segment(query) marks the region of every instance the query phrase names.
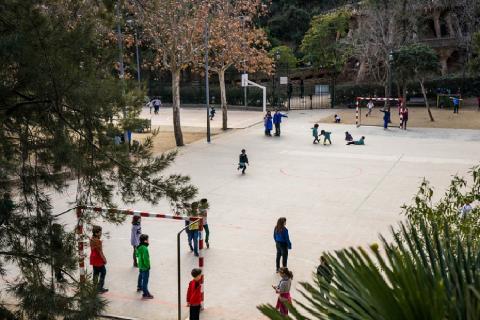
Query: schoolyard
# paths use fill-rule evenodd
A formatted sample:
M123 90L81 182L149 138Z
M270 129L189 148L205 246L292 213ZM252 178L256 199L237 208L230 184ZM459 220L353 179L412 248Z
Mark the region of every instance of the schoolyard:
M293 298L300 298L298 281L310 281L322 252L378 242L378 233L388 235L390 226L402 220L400 205L411 201L420 183L424 177L432 182L439 197L454 174L466 175L470 168L480 162L480 130L412 128L406 131L365 126L359 128L346 124L321 123L319 128L332 131L333 146L313 145L310 128L321 118L333 118L334 110L297 111L289 113L289 118L284 120L281 137L267 137L263 135L262 114L257 112L231 113L232 124L239 123L236 129L213 137L211 144L207 144L201 129L205 121L203 110L182 110L188 126L196 129L200 139L180 149L177 159L168 172L188 174L199 189L198 199L205 197L209 200L210 249L205 250L205 309L201 317L205 320L265 319L255 308L260 303L275 303L276 297L271 286L280 280L275 271L275 245L271 234L278 217L286 216L293 247L289 254L289 267L294 273ZM135 291L137 270L132 267L129 220L118 226L101 223L107 232L103 247L108 258L106 285L110 290L104 297L110 302L106 313L136 319L176 319L177 306L176 275L176 234L184 225L179 221L144 218L142 225L143 232L150 235L151 263L150 290L156 299L143 302ZM182 301L189 279L189 271L197 265L197 259L188 251L185 235L181 235ZM68 192L61 195L52 195L56 211L60 212L70 206L66 201L74 199L75 186L73 182ZM166 201L154 206L141 202L127 208L146 211L170 213L170 209ZM236 169L241 148L246 148L251 164L243 177ZM355 138L365 135L366 146L345 146L344 131L350 131ZM65 223L74 224L74 214L63 216ZM187 308L183 307L183 319L187 319ZM221 116L218 111L216 121L220 124Z

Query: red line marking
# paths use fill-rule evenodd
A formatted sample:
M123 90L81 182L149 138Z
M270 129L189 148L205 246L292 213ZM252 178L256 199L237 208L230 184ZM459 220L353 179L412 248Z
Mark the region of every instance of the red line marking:
M138 301L142 301L155 304L159 304L168 306L173 308L173 307L177 308L178 304L163 300L161 300L156 297L154 299L150 300L142 300L140 294L139 296L134 298L132 297L122 295L110 292L109 292L102 295L113 300L119 300Z

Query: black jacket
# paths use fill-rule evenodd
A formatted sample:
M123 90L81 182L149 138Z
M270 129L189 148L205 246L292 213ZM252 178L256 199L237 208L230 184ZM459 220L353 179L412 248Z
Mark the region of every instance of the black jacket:
M248 158L246 154L240 154L239 158L239 162L242 163L248 163Z

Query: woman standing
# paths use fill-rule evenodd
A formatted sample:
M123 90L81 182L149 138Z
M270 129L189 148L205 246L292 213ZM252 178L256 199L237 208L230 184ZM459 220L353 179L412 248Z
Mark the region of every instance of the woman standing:
M274 233L273 235L276 245L277 254L276 257L276 271L278 274L280 267L280 258L282 258L282 265L285 269L287 266L288 254L288 250L292 248L289 236L288 229L285 227L286 223L286 217L282 217L278 219L277 224L274 229Z
M264 118L265 135L270 136L271 136L271 130L273 129L273 125L271 113L270 111L267 111L267 113Z
M407 129L408 115L408 107L406 106L404 106L401 110L402 116L402 120L401 127L404 131L405 130Z
M140 243L141 227L141 217L139 216L133 216L132 220L131 237L131 244L133 247L133 266L138 268L136 255L135 251L137 247L138 247Z
M272 285L272 286L278 295L278 301L277 299L276 309L284 316L288 316L288 310L287 303L291 305L292 301L290 294L291 282L293 278L293 273L286 268L280 268L279 273L282 278L277 286Z

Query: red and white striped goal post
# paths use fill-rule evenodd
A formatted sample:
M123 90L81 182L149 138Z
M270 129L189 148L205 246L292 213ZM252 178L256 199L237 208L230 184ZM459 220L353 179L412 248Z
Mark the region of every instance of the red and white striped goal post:
M376 98L368 97L356 97L356 104L355 102L356 108L356 115L355 122L357 127L359 127L361 123L360 122L360 117L361 113L360 106L360 101L364 100L381 101L399 101L399 108L402 104L403 99L401 98L388 98L380 97Z
M78 264L80 271L80 282L85 282L86 276L85 265L84 240L83 242L84 230L82 218L84 210L90 210L94 212L104 212L112 214L120 214L145 217L152 218L169 219L194 222L199 221L199 239L198 252L199 254L198 265L202 272L201 284L202 300L202 306L204 299L204 279L205 277L203 271L204 265L203 248L204 250L203 229L204 231L203 217L199 216L186 216L169 214L157 213L127 209L104 208L89 206L80 206L76 208L77 222L76 230L78 247L78 253L79 259Z

